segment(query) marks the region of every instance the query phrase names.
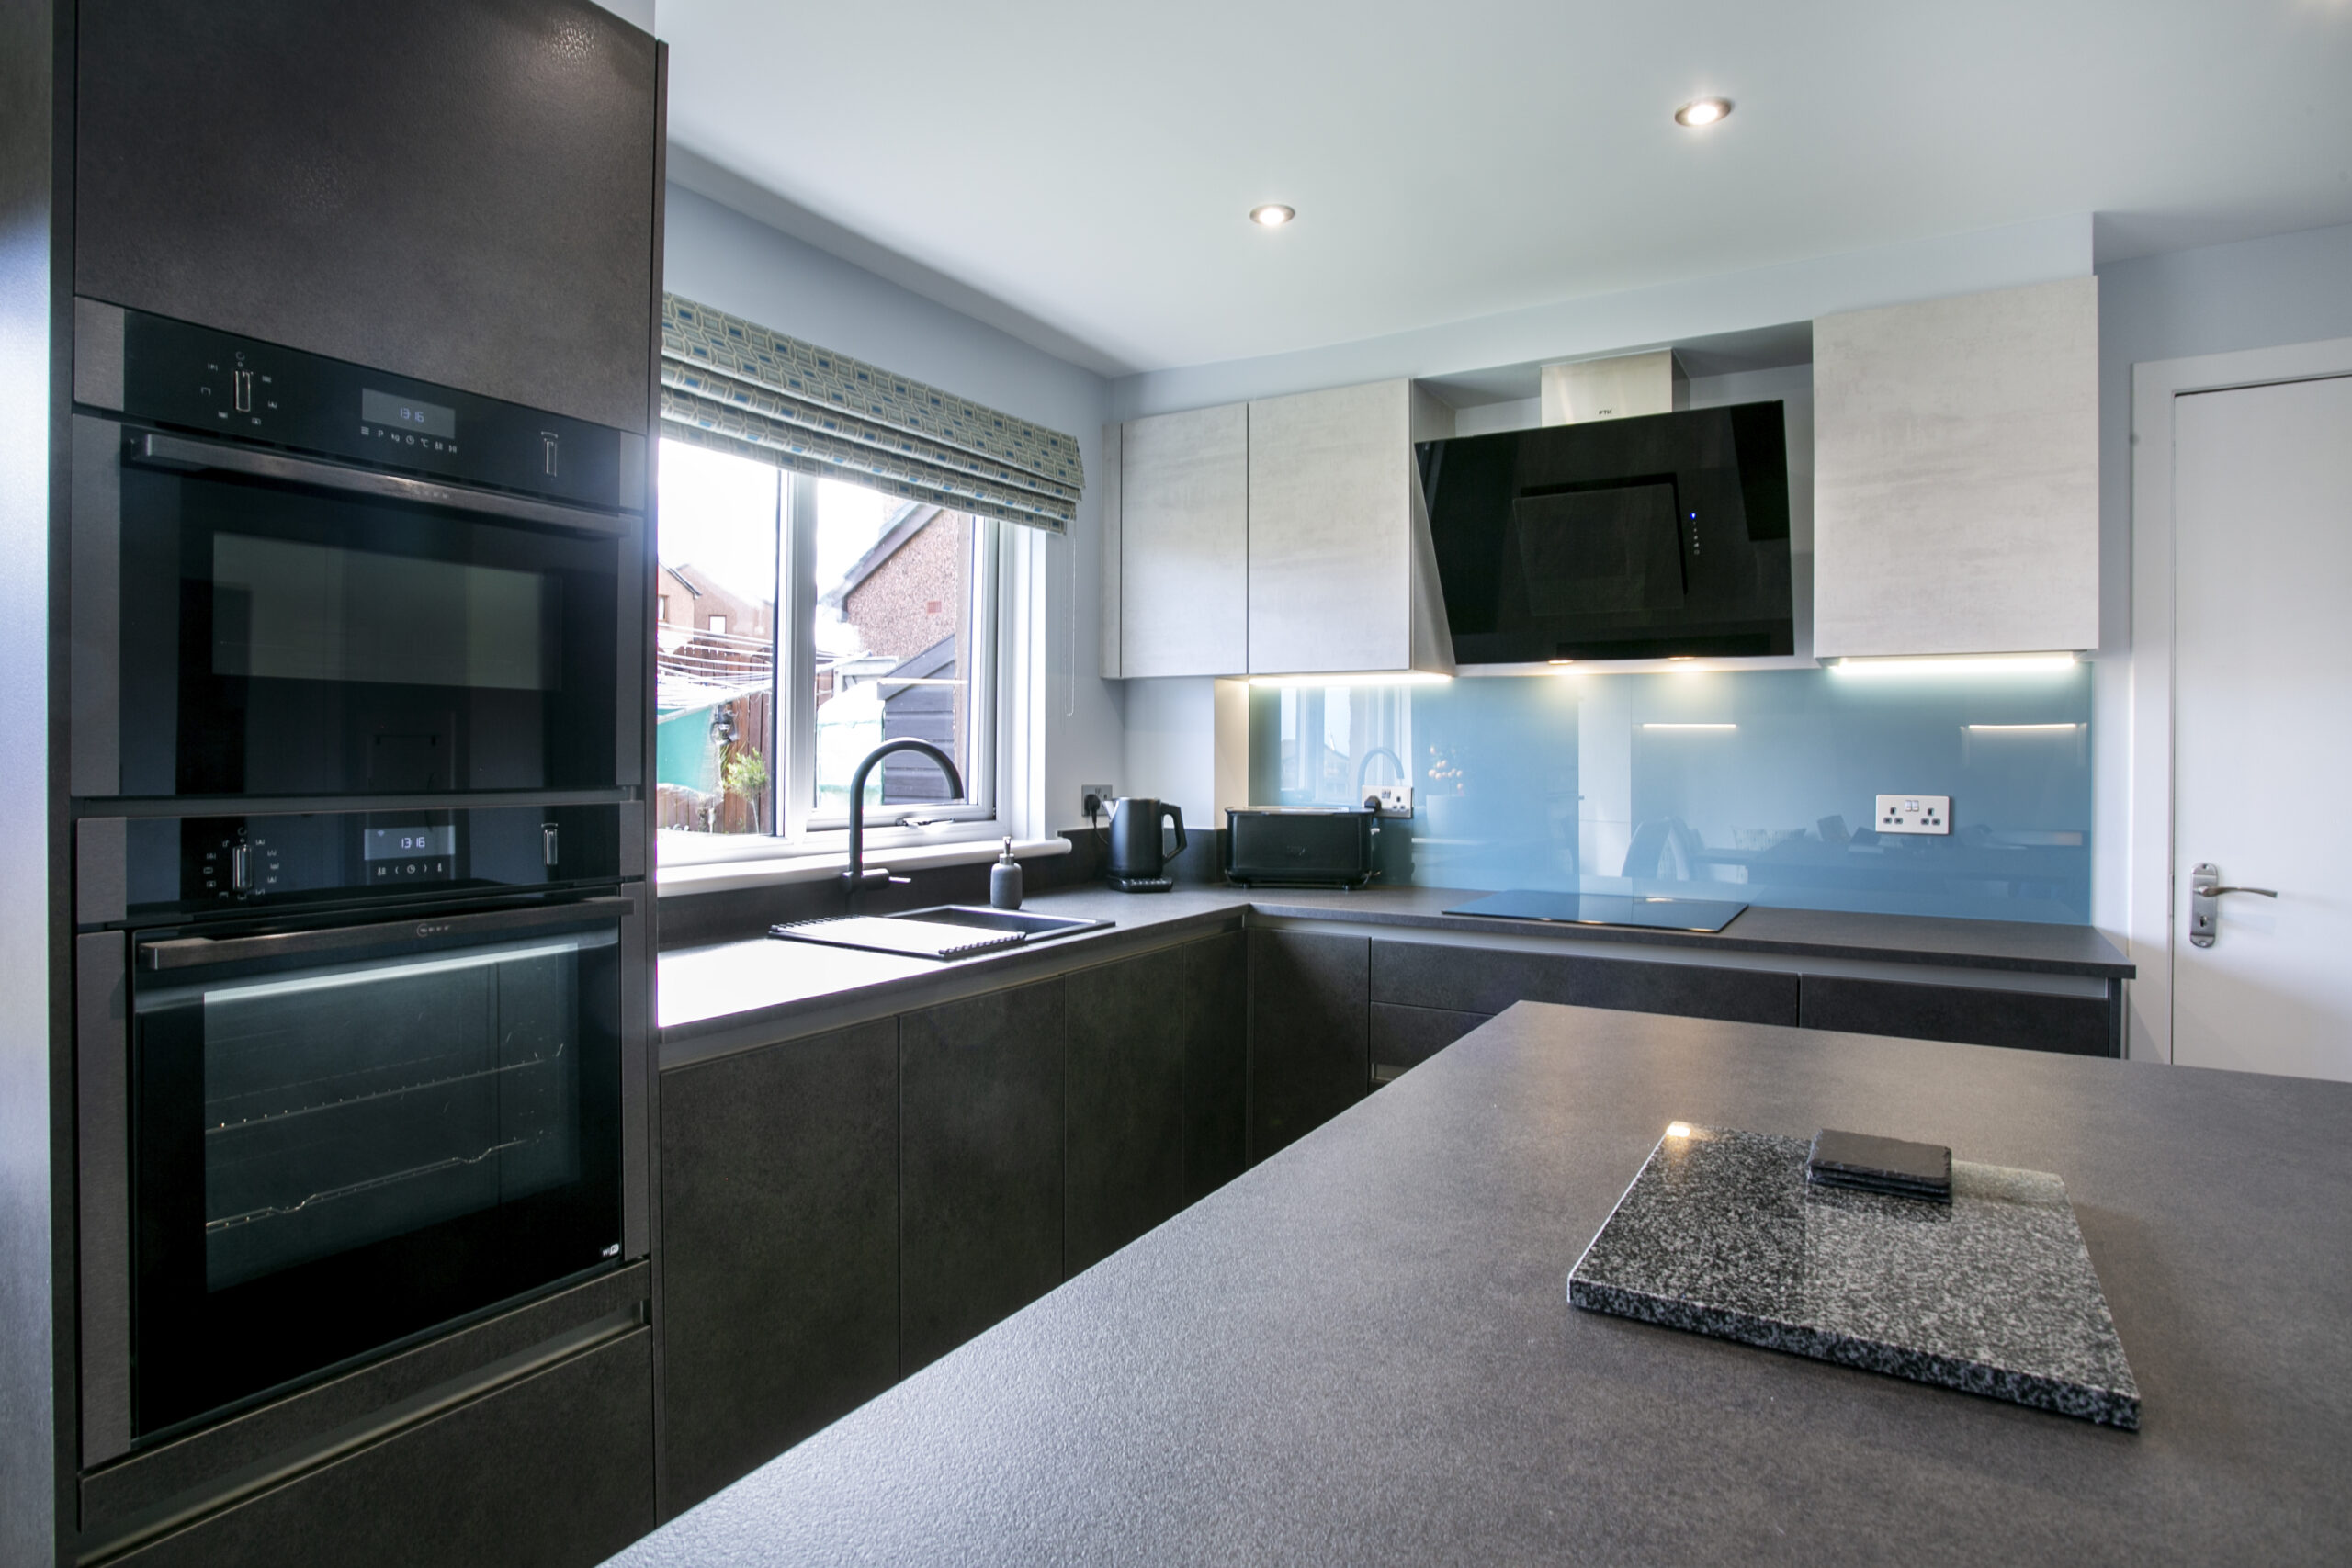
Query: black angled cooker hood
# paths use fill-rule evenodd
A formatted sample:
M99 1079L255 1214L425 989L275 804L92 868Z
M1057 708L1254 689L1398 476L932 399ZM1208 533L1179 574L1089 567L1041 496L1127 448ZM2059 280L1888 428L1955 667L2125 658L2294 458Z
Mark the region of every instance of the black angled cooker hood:
M1789 535L1790 500L1782 405L1778 400L1425 442L1417 450L1455 658L1460 664L1783 655L1794 652Z

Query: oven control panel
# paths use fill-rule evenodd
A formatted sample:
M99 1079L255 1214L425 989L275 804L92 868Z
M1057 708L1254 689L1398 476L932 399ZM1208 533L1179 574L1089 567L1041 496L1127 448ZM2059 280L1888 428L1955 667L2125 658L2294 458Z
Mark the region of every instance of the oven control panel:
M126 310L122 313L121 412L141 420L227 438L306 451L469 484L491 486L598 508L637 511L643 507L643 436L175 320Z
M623 874L620 852L621 812L640 807L598 805L131 818L126 825L126 900L133 921L294 904L360 901L455 890L519 889L618 880Z

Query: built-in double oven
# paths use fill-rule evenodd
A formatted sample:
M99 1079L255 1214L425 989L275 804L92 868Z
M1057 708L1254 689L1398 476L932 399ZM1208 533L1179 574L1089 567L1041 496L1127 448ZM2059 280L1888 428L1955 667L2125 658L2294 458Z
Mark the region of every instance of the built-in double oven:
M78 310L71 608L83 1464L99 1463L644 1252L647 1010L643 806L643 438L206 329L84 301Z

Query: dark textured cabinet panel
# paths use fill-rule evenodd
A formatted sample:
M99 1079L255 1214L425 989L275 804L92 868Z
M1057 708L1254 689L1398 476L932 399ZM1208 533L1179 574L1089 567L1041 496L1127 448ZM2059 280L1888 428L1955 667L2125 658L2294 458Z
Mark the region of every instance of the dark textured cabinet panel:
M84 0L78 8L75 292L627 430L647 428L659 122L654 41L585 0L477 0L463 6L322 5L313 0Z
M1184 946L1186 996L1184 1066L1186 1201L1197 1201L1245 1170L1248 1161L1248 951L1246 932L1235 931Z
M1798 1020L1798 981L1794 973L1483 949L1437 943L1382 941L1373 942L1371 996L1376 1001L1484 1014L1498 1013L1520 999L1769 1024L1793 1025Z
M1363 938L1256 928L1249 931L1250 1070L1250 1158L1261 1161L1358 1101L1368 1092L1367 988L1370 942Z
M2112 1052L2109 1002L2105 998L1808 975L1803 976L1799 1022L1805 1028L2105 1056Z
M1072 974L1065 979L1065 1180L1063 1271L1066 1278L1090 1267L1177 1212L1186 1201L1186 962L1182 948L1170 949Z
M1488 1020L1487 1015L1375 1002L1369 1007L1370 1059L1376 1077L1390 1078L1419 1065Z
M336 1568L423 1568L495 1563L506 1568L590 1568L653 1526L651 1332L639 1330L348 1455L114 1561L141 1568L220 1568L228 1564L334 1564Z
M1064 986L1057 980L1001 991L902 1016L900 1206L901 1306L900 1373L910 1374L1053 1288L1062 1279Z
M899 1279L898 1190L899 1029L892 1019L673 1070L662 1078L665 1506L676 1512L693 1505L888 1387L898 1378Z

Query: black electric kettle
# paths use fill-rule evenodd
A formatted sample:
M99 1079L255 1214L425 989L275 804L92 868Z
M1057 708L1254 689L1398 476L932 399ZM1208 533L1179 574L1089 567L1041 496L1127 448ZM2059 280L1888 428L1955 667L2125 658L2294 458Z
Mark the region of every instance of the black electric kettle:
M1181 854L1189 843L1178 805L1144 797L1121 797L1114 804L1110 821L1107 873L1113 886L1129 891L1159 891L1173 887L1165 871L1168 853L1163 850L1162 819L1172 822L1175 831L1175 852Z

